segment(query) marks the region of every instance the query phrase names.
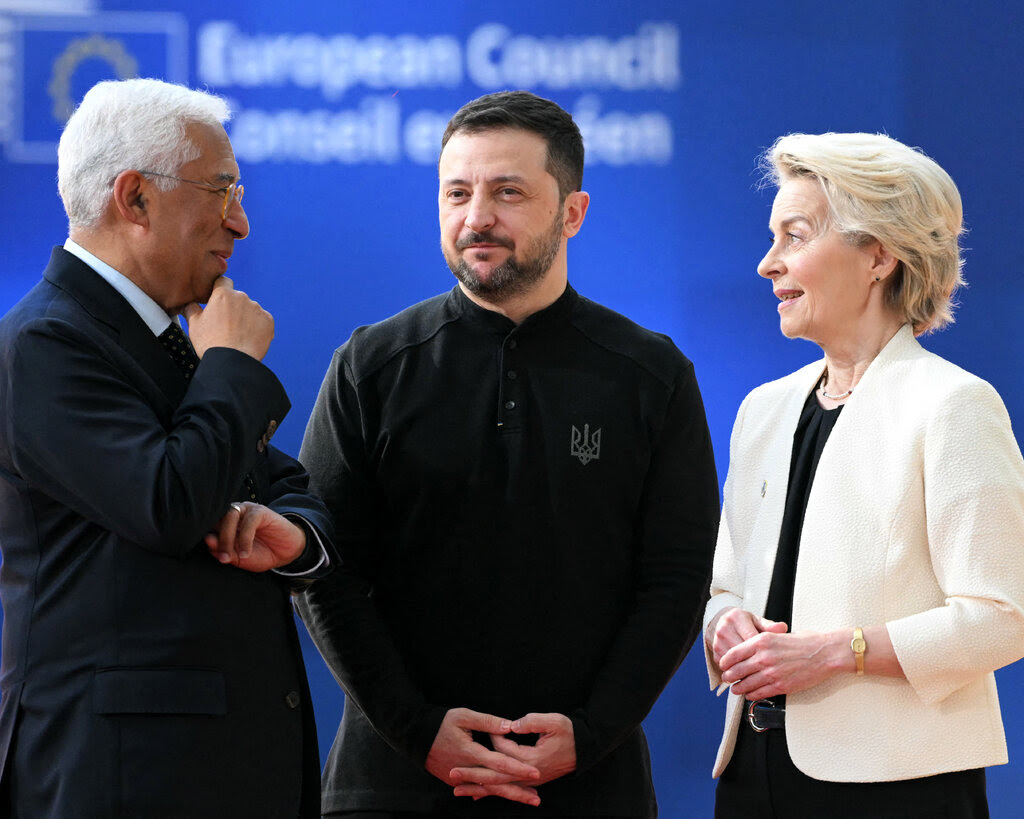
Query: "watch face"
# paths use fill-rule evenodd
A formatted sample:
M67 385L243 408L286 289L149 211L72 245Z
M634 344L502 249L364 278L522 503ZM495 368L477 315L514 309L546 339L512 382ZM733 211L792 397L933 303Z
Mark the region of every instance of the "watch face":
M858 639L856 638L851 641L851 647L854 653L858 653L859 654L865 652L866 648L866 641L862 638Z

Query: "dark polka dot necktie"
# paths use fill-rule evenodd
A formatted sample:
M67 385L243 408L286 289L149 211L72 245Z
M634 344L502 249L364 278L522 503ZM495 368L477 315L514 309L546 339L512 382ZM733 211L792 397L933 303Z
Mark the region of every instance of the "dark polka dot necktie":
M178 324L173 321L170 326L159 335L159 339L166 350L185 375L186 381L191 379L199 362L199 359L186 336Z

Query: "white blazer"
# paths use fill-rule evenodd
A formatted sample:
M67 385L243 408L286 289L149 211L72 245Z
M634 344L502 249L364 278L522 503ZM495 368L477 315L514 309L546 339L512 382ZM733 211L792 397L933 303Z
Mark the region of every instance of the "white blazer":
M905 325L869 366L838 419L821 456L807 504L793 595L792 631L850 629L885 623L907 680L840 673L814 688L787 696L786 732L791 758L801 771L818 780L863 782L897 780L1005 763L1007 754L993 671L1024 656L1024 464L1003 403L989 384L922 348ZM731 438L730 461L705 627L719 611L732 605L763 615L772 574L784 508L794 434L803 405L824 371L823 360L752 391L740 407ZM744 705L742 697L729 693L724 734L712 774L719 777L731 757ZM705 643L711 687L722 681Z

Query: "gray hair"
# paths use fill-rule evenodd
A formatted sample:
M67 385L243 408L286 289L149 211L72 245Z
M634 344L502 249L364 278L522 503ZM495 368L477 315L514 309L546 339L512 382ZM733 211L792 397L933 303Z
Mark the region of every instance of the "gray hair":
M175 176L183 165L199 156L198 149L187 136L187 126L194 124L221 126L230 119L230 108L221 97L154 79L130 79L122 81L103 81L90 88L66 124L58 145L58 187L71 228L91 229L98 224L110 199L115 178L124 170L143 170ZM154 176L154 182L162 191L175 187L178 181Z
M767 181L777 186L791 178L816 178L821 185L830 208L829 223L853 245L862 245L876 239L900 262L886 285L886 303L912 324L915 334L936 330L953 321L953 294L964 282L961 273L963 262L958 238L964 233L962 201L954 181L936 162L921 152L885 135L861 133L826 133L818 135L792 134L779 138L761 159Z

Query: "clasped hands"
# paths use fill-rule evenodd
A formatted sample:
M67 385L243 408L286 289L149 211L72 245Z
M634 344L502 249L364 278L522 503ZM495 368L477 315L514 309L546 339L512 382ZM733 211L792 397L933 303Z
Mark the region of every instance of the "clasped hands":
M534 806L541 804L536 787L572 772L576 767L576 751L572 724L568 717L558 713L528 714L514 721L464 708L455 708L447 712L427 757L426 768L431 774L454 788L454 795L477 799L494 796ZM524 735L535 734L539 737L534 745L523 745L510 738L510 734ZM490 735L493 751L473 739L473 731Z
M840 671L849 660L849 648L832 634L803 631L789 634L787 624L766 619L736 607L723 609L708 626L706 638L713 659L720 669L722 684L731 686L732 692L752 701L805 690L819 684Z
M204 539L208 550L219 562L252 572L263 572L289 564L296 560L303 554L306 544L306 535L302 528L271 509L260 504L247 502L233 502L221 519L215 532L208 533Z

